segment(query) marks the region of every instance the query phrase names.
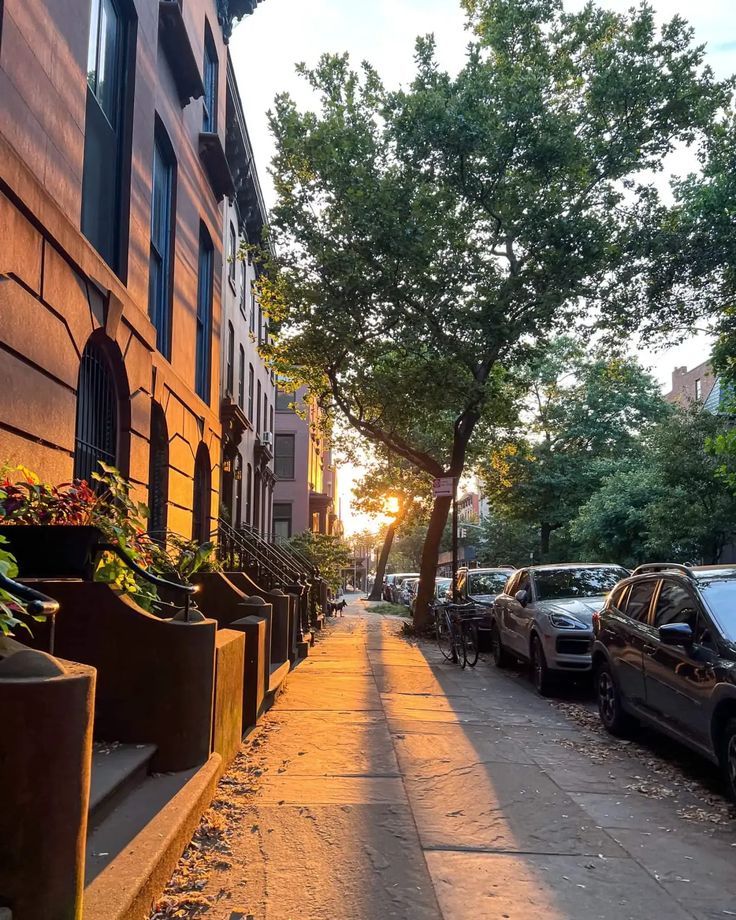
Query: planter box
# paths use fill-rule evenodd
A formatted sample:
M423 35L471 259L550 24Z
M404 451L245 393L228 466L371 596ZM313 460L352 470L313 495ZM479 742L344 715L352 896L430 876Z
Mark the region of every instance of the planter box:
M93 573L97 545L104 540L100 529L92 526L14 524L0 526L0 534L7 538L10 550L16 558L20 578L81 578L91 580Z

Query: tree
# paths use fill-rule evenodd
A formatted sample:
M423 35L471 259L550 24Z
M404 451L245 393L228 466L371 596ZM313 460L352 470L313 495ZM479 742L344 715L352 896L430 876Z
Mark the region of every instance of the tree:
M676 18L657 34L652 10L645 5L622 16L588 3L580 13L565 14L558 0L465 0L472 36L464 66L455 78L438 69L431 36L416 42L417 75L408 90L388 91L367 63L358 75L345 56L323 56L315 69L300 68L319 100L319 111L302 112L288 95L278 96L270 121L277 145L272 171L278 198L270 226L276 255L259 291L268 316L285 331L271 352L275 365L291 379L308 384L323 406L339 412L359 433L433 477L462 475L473 435L484 417L496 422L507 397L504 372L536 341L586 307L596 307L605 318L617 315L620 281L643 263L642 228L656 215L656 194L634 178L644 170L657 170L672 147L706 129L723 96L683 20ZM425 619L435 575L438 548L451 499L437 498L430 518L422 560L416 620Z
M538 529L532 524L493 512L482 519L477 540L479 565L488 566L510 564L519 567L529 564L533 559L539 548Z
M504 517L536 526L538 533L538 548L542 559L549 556L551 535L568 524L611 469L636 451L639 437L668 411L655 380L634 359L587 355L580 344L568 338L559 338L529 362L528 368L529 410L520 433L491 452L481 468L481 475L492 507Z
M431 478L404 459L392 454L380 445L375 450L366 471L354 486L354 508L359 512L375 516L388 514L391 518L386 528L369 600L381 600L384 576L395 534L407 522L414 524L426 517L431 503Z
M291 537L290 543L313 564L318 567L321 576L331 588L335 592L339 590L342 583L342 570L350 565L352 558L351 550L343 538L337 536L317 533L306 532Z
M718 562L724 546L736 535L736 499L720 470L720 460L713 456L707 445L730 427L730 421L693 406L685 410L678 409L652 431L646 443L642 444L637 463L610 475L582 508L571 526L571 534L589 558L632 565L649 560Z

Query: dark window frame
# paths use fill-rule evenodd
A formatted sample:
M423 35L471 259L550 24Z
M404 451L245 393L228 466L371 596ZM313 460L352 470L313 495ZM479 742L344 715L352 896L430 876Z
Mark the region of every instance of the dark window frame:
M204 35L203 82L204 88L202 130L206 133L217 133L218 123L219 70L220 68L215 41L209 23L205 19Z
M251 423L253 423L255 379L255 374L253 364L249 362L248 385L248 409L247 416Z
M288 539L293 535L293 502L274 502L272 504L272 528L275 536L281 536L278 532L277 527L277 523L287 523L287 532L284 536ZM283 511L288 508L288 514Z
M296 438L294 433L285 432L281 432L274 435L274 473L279 480L288 481L295 481ZM290 443L291 447L289 451L281 452L279 447L286 443ZM279 471L285 461L287 462L287 469L286 473Z
M234 224L230 221L229 228L228 251L228 277L233 293L236 293L236 274L237 252L237 236Z
M227 330L226 353L226 370L225 391L227 397L234 398L234 381L235 341L235 331L232 322L228 321Z
M197 302L195 348L195 391L205 403L210 404L211 392L212 324L214 290L214 244L204 224L200 221L198 265Z
M238 384L238 395L237 399L239 407L244 411L245 405L245 351L243 346L241 343L239 347Z
M157 348L164 357L170 360L173 304L177 180L178 172L177 160L170 140L161 120L157 116L154 133L154 152L151 185L151 222L149 264L149 317L157 331ZM156 198L156 167L160 158L167 173L166 188L164 193L165 213L161 223L163 238L156 240L155 218ZM158 261L159 270L157 290L154 294L153 269L154 258Z

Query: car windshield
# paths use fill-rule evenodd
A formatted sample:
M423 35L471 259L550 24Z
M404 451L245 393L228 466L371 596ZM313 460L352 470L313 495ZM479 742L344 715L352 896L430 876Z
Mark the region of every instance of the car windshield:
M728 577L699 580L699 587L706 602L718 623L726 639L736 643L736 577Z
M497 595L502 592L509 576L509 572L489 572L487 573L474 573L468 577L468 594L473 595L483 596L492 595Z
M605 596L620 580L628 575L627 571L620 567L611 567L590 567L550 569L534 572L536 592L538 600L550 600L566 598L579 598Z

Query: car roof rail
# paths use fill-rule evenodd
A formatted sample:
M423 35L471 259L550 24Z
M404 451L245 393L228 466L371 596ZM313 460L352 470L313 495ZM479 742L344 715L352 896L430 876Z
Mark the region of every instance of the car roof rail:
M694 580L695 575L691 567L678 563L647 563L636 567L631 574L633 576L651 573L670 571L674 571L680 574L683 574Z

